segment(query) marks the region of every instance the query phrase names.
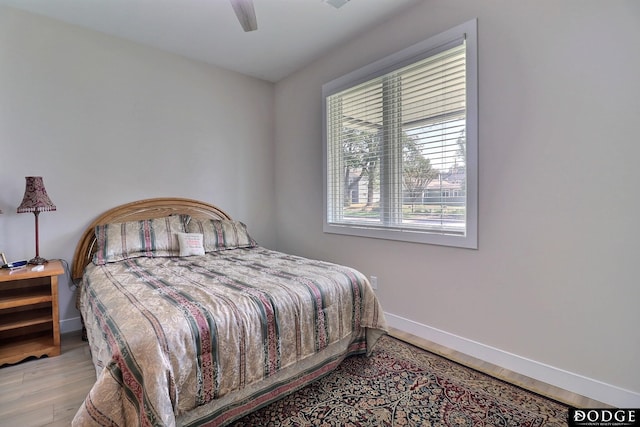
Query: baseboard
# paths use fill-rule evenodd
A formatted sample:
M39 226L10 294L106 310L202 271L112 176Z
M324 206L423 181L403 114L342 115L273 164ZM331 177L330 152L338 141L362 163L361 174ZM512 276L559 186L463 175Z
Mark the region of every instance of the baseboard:
M465 354L562 389L599 401L618 408L633 408L640 407L640 393L627 390L532 360L428 326L404 318L390 313L385 314L389 326Z
M74 317L76 318L66 319L60 320L60 333L66 333L81 330L82 328L81 318L79 317Z

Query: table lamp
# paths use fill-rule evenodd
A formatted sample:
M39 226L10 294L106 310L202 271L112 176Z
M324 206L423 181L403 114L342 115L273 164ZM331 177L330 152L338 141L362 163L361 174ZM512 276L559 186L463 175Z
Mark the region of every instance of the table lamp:
M27 262L33 264L39 265L47 263L47 260L39 256L39 240L38 217L40 212L47 211L55 211L56 207L52 202L49 197L44 186L42 177L26 177L26 186L24 196L21 204L17 209L17 213L22 213L33 212L35 216L35 242L36 256Z

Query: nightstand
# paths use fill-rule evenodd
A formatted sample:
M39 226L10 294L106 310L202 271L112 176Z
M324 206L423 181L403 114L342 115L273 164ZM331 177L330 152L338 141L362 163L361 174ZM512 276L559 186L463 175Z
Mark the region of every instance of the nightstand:
M58 276L64 274L64 270L60 261L48 261L42 271L32 271L33 266L28 264L25 268L13 270L0 269L0 365L17 363L29 357L56 356L60 354L60 337L58 311Z

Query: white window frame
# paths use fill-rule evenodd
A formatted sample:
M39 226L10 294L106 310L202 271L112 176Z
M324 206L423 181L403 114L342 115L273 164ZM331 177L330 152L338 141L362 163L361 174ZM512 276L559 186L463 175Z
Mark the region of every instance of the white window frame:
M322 88L323 102L323 168L324 219L323 232L330 233L430 244L477 249L478 195L478 77L477 20L474 19L450 29L325 84ZM465 38L466 60L466 214L465 234L448 234L441 232L432 232L424 230L390 228L382 226L369 227L361 224L349 224L330 221L329 205L328 177L327 106L327 97L423 59L443 50L443 48L461 38Z

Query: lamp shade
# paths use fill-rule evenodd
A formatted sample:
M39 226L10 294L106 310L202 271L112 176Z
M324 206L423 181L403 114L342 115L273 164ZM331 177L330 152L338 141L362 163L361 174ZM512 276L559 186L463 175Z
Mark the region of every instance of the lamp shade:
M21 204L17 209L17 213L55 211L56 207L50 199L45 188L42 177L26 177L26 184L24 196Z

